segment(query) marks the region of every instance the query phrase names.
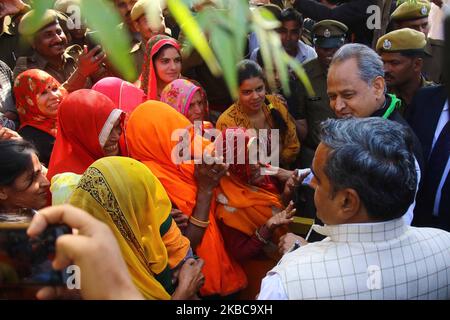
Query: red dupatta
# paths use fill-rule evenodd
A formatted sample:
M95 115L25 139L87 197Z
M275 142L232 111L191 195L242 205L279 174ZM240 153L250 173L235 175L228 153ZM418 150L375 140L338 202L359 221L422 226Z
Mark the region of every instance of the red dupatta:
M147 42L146 49L141 77L140 75L141 88L147 96L147 100L158 100L157 93L157 77L155 67L153 64L153 59L154 55L158 53L161 48L166 45L171 45L179 51L181 50L179 43L174 39L168 36L164 35L155 35Z
M57 119L56 114L53 116L45 115L38 105L38 96L46 91L48 86L54 86L58 87L61 93L61 101L67 96L67 92L56 79L44 71L37 69L30 69L20 74L16 79L14 85L14 93L16 100L16 105L20 120L20 129L26 126L30 126L45 132L54 137L56 137L57 127Z
M60 105L58 113L58 124L59 128L50 161L47 177L50 180L54 175L65 172L72 172L77 174L81 174L94 162L104 156L103 146L110 134L114 124L120 117L123 124L124 118L124 112L116 108L114 103L106 96L93 90L83 89L71 93ZM122 142L120 148L121 155L127 155Z

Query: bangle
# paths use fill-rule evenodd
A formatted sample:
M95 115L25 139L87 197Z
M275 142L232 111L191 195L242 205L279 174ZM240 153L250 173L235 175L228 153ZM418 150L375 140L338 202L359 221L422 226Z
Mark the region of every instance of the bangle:
M255 230L255 235L259 241L267 245L269 242L269 241L263 238L259 233L258 229Z
M210 221L209 220L205 221L202 221L197 219L193 216L191 215L189 219L190 223L191 223L196 226L203 228L207 228L210 223Z

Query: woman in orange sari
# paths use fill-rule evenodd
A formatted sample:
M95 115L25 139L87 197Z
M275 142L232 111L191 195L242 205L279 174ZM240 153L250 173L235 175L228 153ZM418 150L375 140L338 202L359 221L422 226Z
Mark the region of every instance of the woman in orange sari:
M217 139L216 143L222 144L219 148L216 144L216 151L223 150L223 158L232 161L229 168L230 175L222 178L216 192L217 203L215 211L227 249L231 256L238 260L246 273L248 280L248 286L239 296L243 299L254 299L259 291L261 281L268 271L273 268L281 257L278 255L277 246L279 238L288 231L286 225L290 223L295 212L292 202L284 211L281 193L282 188L275 176L263 175L263 168L259 165L250 164L251 146L257 148L256 143L257 139L244 128L229 128L222 131L222 139ZM283 199L289 198L290 189L286 189Z
M205 262L203 270L205 277L205 284L199 292L204 296L227 296L235 293L246 287L246 278L244 272L237 262L230 258L225 249L218 225L214 218L215 200L213 196L213 190L227 169L225 165L195 165L191 162L187 163L176 163L176 156L181 154L174 151L179 142L178 138L172 140L173 132L178 129L192 128L192 125L189 120L168 105L157 101L147 101L140 106L131 114L127 126L127 142L131 157L144 163L162 183L173 205L185 215L190 217L184 229L184 235L191 241L191 245L194 250ZM189 147L198 139L192 134L192 130L187 130L190 135L187 139ZM200 144L204 141L200 138Z

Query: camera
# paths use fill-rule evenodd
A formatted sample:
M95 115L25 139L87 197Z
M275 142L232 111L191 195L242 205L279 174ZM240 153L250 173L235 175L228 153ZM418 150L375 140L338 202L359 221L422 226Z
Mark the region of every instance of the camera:
M98 31L91 31L86 33L86 43L89 51L100 45L98 38ZM102 47L101 49L97 54L97 55L102 53L103 51Z
M11 294L17 298L17 293L24 289L33 287L37 289L43 286L60 286L65 285L67 278L65 271L57 271L52 268L52 261L55 255L55 243L57 238L61 235L71 233L71 229L67 226L63 225L58 225L50 226L38 237L31 240L26 233L27 229L35 212L31 209L22 209L12 212L0 212L0 298L9 298Z

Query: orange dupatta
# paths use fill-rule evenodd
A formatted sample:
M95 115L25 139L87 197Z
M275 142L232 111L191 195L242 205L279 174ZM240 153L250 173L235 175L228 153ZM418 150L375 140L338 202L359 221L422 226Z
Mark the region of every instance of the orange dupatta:
M283 206L279 195L272 193L261 188L253 187L242 183L232 175L229 177L223 177L220 182L220 187L216 190L218 202L216 206L216 217L228 226L233 228L249 236L253 235L255 231L269 220L277 209L281 210Z
M179 141L171 141L171 137L174 130L187 128L191 126L189 120L165 103L150 100L142 104L131 114L127 126L127 140L131 157L144 163L162 183L172 202L185 214L191 216L196 204L197 187L194 175L194 164L176 164L172 162L171 153ZM205 262L203 270L205 277L205 284L201 290L201 295L227 295L237 292L246 286L246 276L239 264L229 257L225 249L223 240L218 225L214 218L215 199L212 199L210 211L210 224L204 234L202 241L195 251Z

